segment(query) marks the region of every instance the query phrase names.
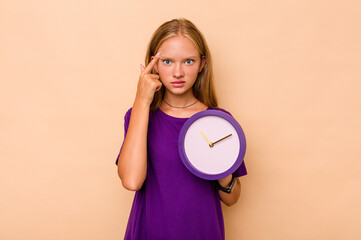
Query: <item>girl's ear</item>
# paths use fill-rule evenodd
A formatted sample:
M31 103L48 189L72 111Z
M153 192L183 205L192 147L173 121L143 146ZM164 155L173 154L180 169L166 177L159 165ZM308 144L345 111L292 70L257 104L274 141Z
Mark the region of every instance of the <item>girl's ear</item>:
M158 73L159 73L158 68L158 64L157 62L154 66L155 71ZM154 58L154 57L153 55L151 58L151 62Z
M206 62L206 56L202 56L201 59L201 63L199 72L201 72Z

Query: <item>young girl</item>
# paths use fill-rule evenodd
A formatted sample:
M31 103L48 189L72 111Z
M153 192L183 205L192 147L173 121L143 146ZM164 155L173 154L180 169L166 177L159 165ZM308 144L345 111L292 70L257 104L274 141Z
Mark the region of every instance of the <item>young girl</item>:
M241 187L239 177L248 173L243 163L232 175L217 181L204 180L192 174L183 164L178 153L178 138L181 128L188 118L196 113L210 109L224 110L217 108L217 102L213 85L213 78L211 56L205 40L203 36L193 23L185 19L175 19L161 25L154 33L148 47L145 61L146 67L142 65L136 95L133 106L125 115L125 139L117 159L118 173L124 187L129 190L136 191L124 239L179 239L183 240L192 239L225 239L222 211L220 200L229 206L237 202L240 195ZM228 187L233 180L235 184L230 194L221 189Z

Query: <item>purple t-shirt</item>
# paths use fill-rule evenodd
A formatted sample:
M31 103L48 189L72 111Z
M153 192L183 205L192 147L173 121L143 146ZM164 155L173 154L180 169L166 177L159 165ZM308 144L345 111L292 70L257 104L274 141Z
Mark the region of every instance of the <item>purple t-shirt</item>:
M178 152L178 138L181 128L188 118L177 118L166 114L159 109L151 113L150 111L148 129L148 154L147 177L141 189L136 192L133 203L124 239L139 240L147 239L198 240L224 239L225 237L223 218L219 194L214 181L205 180L195 176L184 166ZM241 165L232 175L239 177L248 174L243 161ZM130 119L131 109L129 109L124 117L125 121L125 135L126 135ZM227 113L224 109L216 109Z

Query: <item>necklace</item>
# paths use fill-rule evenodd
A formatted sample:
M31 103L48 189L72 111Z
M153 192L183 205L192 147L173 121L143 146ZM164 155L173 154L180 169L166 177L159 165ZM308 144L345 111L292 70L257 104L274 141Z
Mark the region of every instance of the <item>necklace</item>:
M164 103L165 103L169 106L173 108L183 108L181 109L186 108L187 108L194 105L195 104L200 100L196 99L198 100L193 103L189 105L180 107L181 106L173 106L168 103L163 99Z

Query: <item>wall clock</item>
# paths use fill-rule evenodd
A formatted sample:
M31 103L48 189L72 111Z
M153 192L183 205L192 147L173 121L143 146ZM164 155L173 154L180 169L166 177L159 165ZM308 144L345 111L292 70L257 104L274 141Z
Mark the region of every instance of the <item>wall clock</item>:
M198 177L209 180L217 180L226 177L234 172L241 164L245 155L246 145L244 132L238 122L230 115L222 111L216 110L206 110L195 114L186 121L181 129L178 141L178 149L182 161L188 170Z

